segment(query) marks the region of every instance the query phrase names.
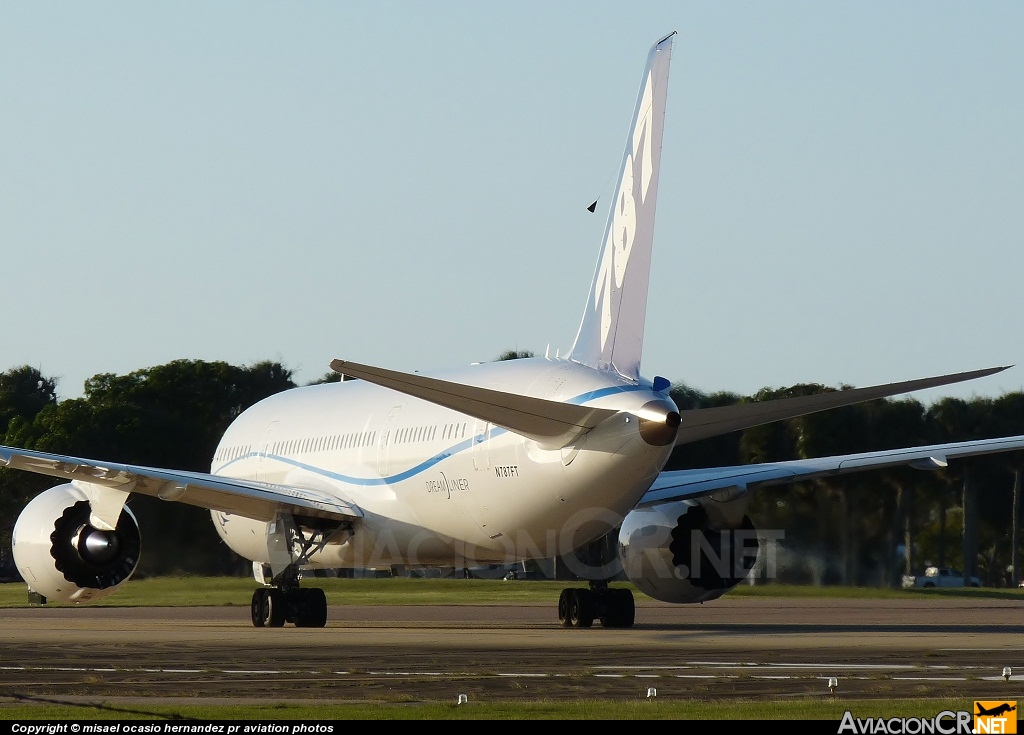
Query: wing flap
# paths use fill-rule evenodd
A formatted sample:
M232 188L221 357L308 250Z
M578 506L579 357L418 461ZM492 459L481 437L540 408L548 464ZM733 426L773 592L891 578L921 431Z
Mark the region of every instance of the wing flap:
M102 463L87 459L0 446L0 466L53 476L71 481L79 481L159 498L266 521L274 520L279 512L287 511L299 516L337 520L352 520L362 517L362 511L352 503L319 490L242 480L203 473L171 470L116 463Z
M676 444L683 444L781 420L793 418L808 414L872 400L984 377L1006 370L1009 366L1004 366L954 374L874 386L766 401L684 411L681 415L682 422L677 433Z
M744 490L898 466L909 466L921 469L940 469L948 460L1024 449L1024 435L1003 438L962 442L781 462L701 469L669 471L661 473L641 500L640 506L702 497L719 491Z

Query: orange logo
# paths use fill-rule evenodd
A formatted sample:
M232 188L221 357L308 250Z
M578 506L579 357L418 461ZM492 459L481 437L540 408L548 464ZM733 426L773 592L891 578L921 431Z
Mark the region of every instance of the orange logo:
M1000 734L1017 733L1017 701L998 701L974 701L974 721L973 732L977 734L984 734L995 733Z

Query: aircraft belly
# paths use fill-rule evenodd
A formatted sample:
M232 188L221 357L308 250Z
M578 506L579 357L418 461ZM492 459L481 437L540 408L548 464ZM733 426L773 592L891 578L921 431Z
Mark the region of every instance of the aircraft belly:
M210 511L214 526L218 534L229 548L244 558L262 563L270 563L267 539L269 523L218 511Z

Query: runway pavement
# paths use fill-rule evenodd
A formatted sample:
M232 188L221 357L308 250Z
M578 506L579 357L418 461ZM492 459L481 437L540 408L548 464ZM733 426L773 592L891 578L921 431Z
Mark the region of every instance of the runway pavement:
M332 606L326 629L253 629L246 607L194 608L33 608L0 610L0 705L20 696L112 702L179 701L269 701L316 700L447 701L462 692L481 699L636 698L655 686L659 697L711 699L741 696L782 698L825 695L827 678L838 677L840 697L885 697L962 696L969 699L1017 698L1024 681L1024 605L1013 601L931 597L894 600L727 597L701 606L674 606L638 599L637 626L626 630L560 628L553 605L487 606ZM1000 676L1005 665L1016 671L1007 682Z

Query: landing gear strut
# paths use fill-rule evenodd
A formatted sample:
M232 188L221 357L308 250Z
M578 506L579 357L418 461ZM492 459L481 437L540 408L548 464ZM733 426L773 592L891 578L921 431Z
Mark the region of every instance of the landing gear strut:
M589 589L570 588L562 589L558 605L559 622L565 627L590 628L595 619L599 620L604 628L627 628L633 626L635 619L635 606L632 592L627 589L610 589L606 582L591 582Z

